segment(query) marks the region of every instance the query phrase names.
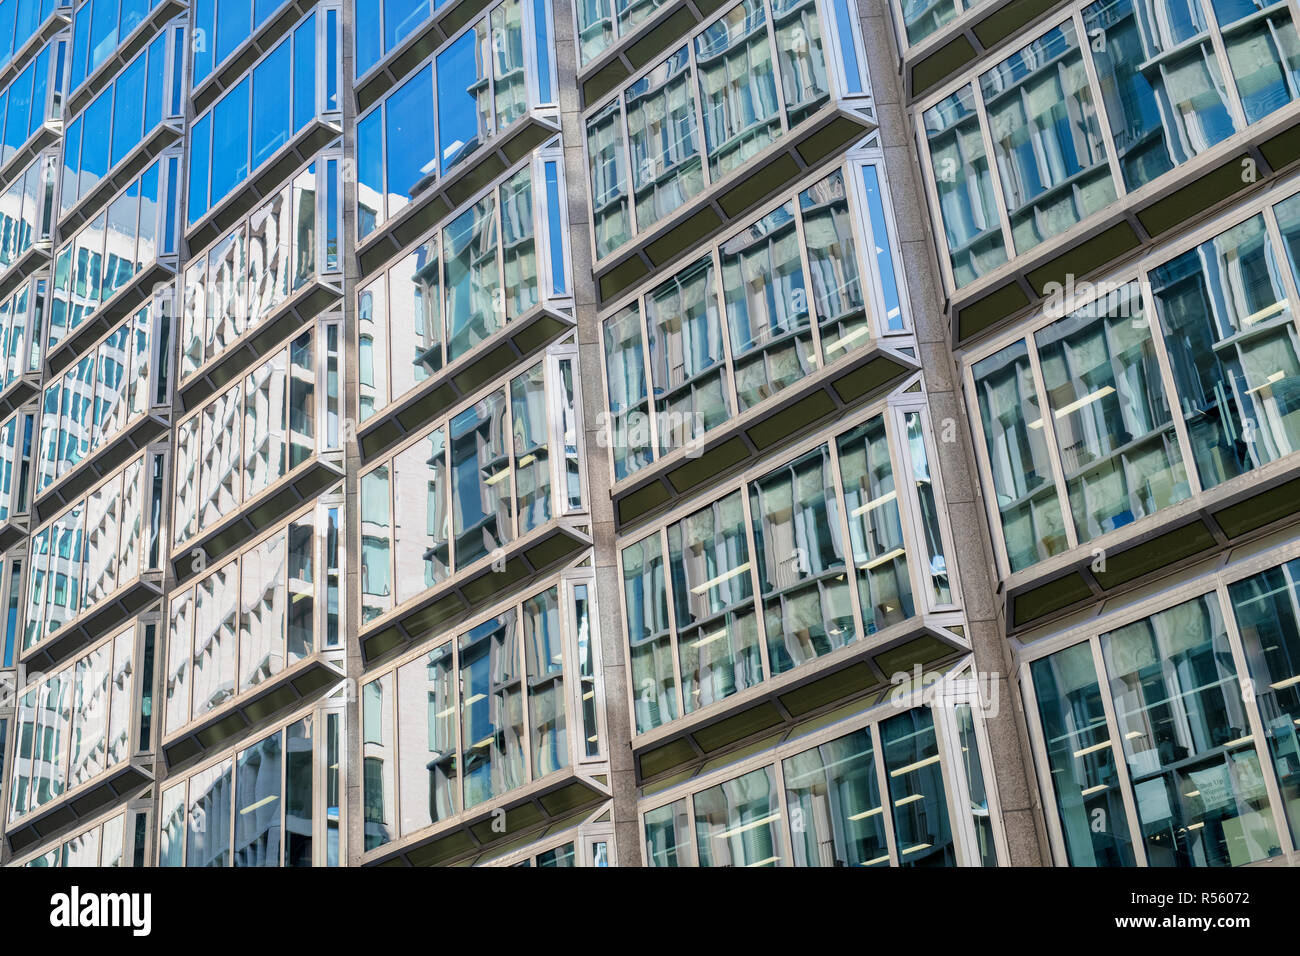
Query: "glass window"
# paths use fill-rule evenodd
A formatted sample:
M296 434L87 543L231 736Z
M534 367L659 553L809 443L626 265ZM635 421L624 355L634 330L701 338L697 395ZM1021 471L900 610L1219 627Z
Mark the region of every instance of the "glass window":
M930 708L918 708L889 719L880 724L885 769L900 865L905 867L956 866L955 850L949 823L944 780L938 741Z
M772 768L761 768L697 794L693 797L698 858L698 865L703 867L726 866L758 867L783 865L782 828L778 797Z
M1300 42L1290 11L1285 3L1274 2L1264 6L1239 0L1211 0L1215 18L1222 30L1229 65L1240 96L1247 123L1253 123L1294 100L1300 92Z
M1217 597L1209 594L1102 635L1101 645L1149 862L1153 866L1243 865L1281 853L1256 748Z
M786 759L782 765L793 845L795 866L888 866L890 862L883 807L874 759L871 728L865 728Z
M1150 282L1202 487L1208 488L1300 449L1300 347L1291 308L1283 287L1279 260L1266 233L1263 218L1258 215L1150 272ZM1300 231L1300 203L1291 199L1275 208L1286 239Z
M695 55L699 68L699 82L705 141L712 179L720 179L772 143L781 134L779 108L772 59L772 48L767 34L766 11L761 0L744 0L694 38Z
M686 798L645 813L644 820L646 850L645 857L647 865L657 867L674 867L691 864L692 852L690 847L689 822Z
M704 185L696 124L696 106L687 47L683 48L627 89L627 132L630 151L637 225L641 229L648 228L700 192Z

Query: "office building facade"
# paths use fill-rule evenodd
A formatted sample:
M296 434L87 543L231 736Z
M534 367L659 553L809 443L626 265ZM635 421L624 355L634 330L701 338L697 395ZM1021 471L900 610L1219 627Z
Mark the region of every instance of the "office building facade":
M4 602L0 863L22 866L1234 866L1296 863L1300 825L1300 417L1300 178L1300 11L1290 1L1102 0L1087 2L847 0L0 0L0 601Z

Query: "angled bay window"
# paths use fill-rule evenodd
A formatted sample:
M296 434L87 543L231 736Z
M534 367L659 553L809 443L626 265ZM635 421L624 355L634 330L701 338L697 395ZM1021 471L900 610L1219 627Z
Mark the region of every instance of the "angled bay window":
M87 867L118 868L132 865L130 834L127 828L127 821L131 814L120 812L89 828L59 842L53 848L35 855L21 865L33 868L72 867Z
M424 592L491 558L499 549L561 517L586 512L580 459L575 446L581 406L575 380L576 357L571 346L552 347L551 354L405 444L361 475L362 622L368 622L419 598Z
M342 792L344 721L343 709L331 702L297 715L253 742L229 752L162 789L156 866L167 867L277 867L338 866L345 855L345 824L339 799Z
M149 270L161 257L175 255L178 214L176 204L180 173L180 153L176 152L164 154L110 201L106 209L66 240L55 255L46 352L50 352L69 335L94 318L98 310L139 275Z
M180 92L183 84L183 61L177 57L183 50L184 25L174 25L159 34L96 96L92 102L65 126L60 214L65 214L86 197L163 123L183 116Z
M1032 249L1276 112L1300 96L1300 37L1289 6L1280 0L1262 4L1215 0L1101 0L1080 6L1050 29L1026 36L1023 48L978 78L940 91L920 104L918 133L928 144L927 182L936 227L942 226L948 255L942 257L949 288L959 289Z
M975 355L968 369L967 394L973 415L978 405L977 449L990 512L996 507L1005 572L1016 572L1210 490L1300 451L1300 340L1293 297L1300 244L1300 196L1256 203L1249 217L1174 255L1158 248L1120 280L1081 285L1073 298L1051 307L1029 332L1008 336Z
M0 525L27 514L30 508L29 491L30 485L35 415L29 411L18 411L0 423Z
M26 816L73 795L83 795L99 783L121 772L137 753L141 721L148 719L141 707L141 695L148 693L139 676L138 664L153 642L156 625L132 623L60 667L37 677L17 693L17 746L12 765L8 819L11 826Z
M883 170L876 155L867 151L852 154L847 165L797 190L762 217L716 245L707 256L614 307L603 328L610 427L619 439L611 442L615 479L620 480L655 460L692 443L741 412L754 408L827 365L892 333L906 334L891 216L884 199Z
M580 67L584 66L621 40L630 36L662 7L667 0L580 0L574 6L576 22Z
M512 792L603 754L598 728L584 716L585 673L599 673L596 607L590 571L575 570L451 634L445 634L413 656L409 654L361 686L362 756L364 764L365 850L414 836L484 804L499 802Z
M1039 766L1042 786L1055 790L1057 813L1048 816L1057 859L1075 865L1217 866L1242 865L1278 856L1290 845L1276 787L1293 772L1294 724L1276 704L1289 685L1265 666L1260 637L1284 641L1290 601L1285 566L1242 580L1238 571L1211 572L1204 582L1209 592L1172 606L1159 606L1159 596L1105 619L1048 641L1042 652L1030 647L1030 666L1023 672L1029 694L1038 704L1038 721L1032 728L1036 748L1046 747L1048 759ZM1281 744L1280 762L1269 763L1261 733L1261 713L1270 721L1263 737ZM1258 683L1254 692L1243 689L1237 661L1247 660ZM1286 659L1280 644L1268 650L1273 662ZM1218 576L1227 577L1230 587L1213 591ZM1289 727L1279 741L1276 730L1283 720Z
M288 183L237 226L205 250L191 257L191 264L185 269L181 315L180 384L184 386L276 315L304 289L325 276L337 277L340 272L339 217L343 162L340 152L328 151L287 179Z
M48 274L40 274L24 283L0 305L0 395L19 380L39 373L41 365L41 351L47 305L46 297L49 286Z
M291 474L311 466L323 454L341 450L339 363L341 324L337 316L321 319L272 351L270 356L177 425L176 490L172 529L173 553L184 549L186 543L213 528Z
M171 321L167 309L155 302L129 316L46 386L42 398L36 488L37 497L155 410L170 406L168 355Z
M15 175L10 184L0 196L0 272L6 270L20 260L37 242L50 240L54 218L52 206L58 159L57 151L49 151L42 154L20 173Z
M556 103L547 4L513 0L503 0L432 55L378 104L358 118L358 239L363 239L398 214L420 194L480 148L524 118L531 111Z
M664 527L622 549L621 566L632 675L630 697L637 734L645 732L846 647L927 611L952 608L954 591L946 561L948 533L932 503L931 475L917 464L929 460L929 440L920 403L913 409L890 409L871 415L830 442L801 452L776 469L757 474L703 509L671 519Z
M833 99L863 95L866 89L855 26L846 12L837 11L832 0L744 0L708 22L690 41L594 109L585 122L591 176L594 234L597 258L603 258L652 228L689 200L744 166L749 160L793 130Z
M30 40L59 8L66 6L68 0L29 0L22 2L7 0L0 8L0 68L11 62L14 55L20 52Z
M218 69L226 64L237 50L284 6L287 0L196 0L192 7L193 28L204 33L204 43L195 42L192 70L192 85L197 88ZM95 0L97 6L106 2L113 4L116 0ZM144 0L133 0L140 6Z
M191 125L188 146L187 222L192 227L265 166L313 122L322 122L338 113L337 65L329 62L331 56L337 56L337 9L323 3L307 15Z
M170 744L188 727L229 703L247 699L288 672L299 673L322 653L339 648L339 600L341 498L316 501L192 584L172 595L166 657L163 741Z
M562 159L557 149L536 152L526 165L510 174L451 217L357 293L360 367L360 420L365 421L407 396L417 386L476 351L512 323L533 316L538 308L556 312L569 306L569 265L563 234L555 231L567 213L560 197L565 196Z
M72 18L73 38L70 56L69 93L75 93L112 55L117 49L163 0L79 0ZM176 42L182 42L182 36L176 36Z
M66 40L55 40L44 46L36 56L0 93L0 130L3 134L0 143L0 166L8 164L44 124L61 121L64 89L63 79L66 68Z
M1300 345L1293 308L1285 291L1278 254L1267 233L1263 216L1256 216L1152 271L1150 281L1201 484L1208 488L1300 449ZM1300 232L1300 200L1293 198L1274 208L1287 240Z
M987 796L980 752L988 753L980 721L969 702L939 705L880 708L791 742L761 756L739 760L730 767L709 773L701 783L689 783L644 803L641 815L646 865L664 867L702 866L896 867L997 865L998 847L990 827L983 842L973 818L955 814L954 809ZM959 765L950 755L967 748ZM968 845L982 848L978 856L966 849Z
M904 34L905 45L915 45L960 18L970 10L980 5L985 0L898 0L896 8L901 15L899 18Z
M33 533L24 613L23 654L46 643L63 629L127 592L147 573L162 571L161 533L165 502L163 487L167 457L160 448L135 456L122 468Z

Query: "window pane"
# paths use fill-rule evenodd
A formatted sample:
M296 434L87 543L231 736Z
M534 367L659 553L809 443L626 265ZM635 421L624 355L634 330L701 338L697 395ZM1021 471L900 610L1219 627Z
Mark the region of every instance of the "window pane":
M697 794L693 798L699 867L728 866L757 867L782 865L783 858L779 800L771 767L765 767Z
M676 699L677 691L667 604L663 555L658 534L624 549L622 553L624 594L630 645L636 726L638 732L644 732L679 717Z
M687 47L683 48L627 89L627 130L630 147L637 224L643 230L668 215L702 190L703 178L696 127L694 102Z
M646 851L645 858L648 866L659 867L674 867L691 864L689 828L686 800L682 799L676 802L646 813L644 819Z
M462 738L464 753L464 808L468 809L522 785L525 781L523 722L523 691L521 680L517 625L513 611L506 615L486 621L459 638Z
M885 721L880 726L889 797L892 803L895 836L901 867L956 866L956 858L948 817L945 787L938 742L930 708L919 708Z
M718 180L738 168L781 135L779 112L772 60L772 48L767 33L765 8L761 0L744 0L719 19L694 38L696 59L699 64L699 82L706 148L709 156L711 179Z
M280 866L282 835L281 815L283 811L281 775L282 767L282 735L278 732L239 754L235 765L235 821L233 866Z
M415 147L434 144L432 100L432 66L427 66L386 99L384 107L387 189L387 215L396 215L425 184L426 180L434 171L431 163L425 160L424 150Z
M404 835L447 819L458 811L459 787L456 738L457 686L452 644L448 642L397 670L398 692L403 712L399 743L400 791L403 797L401 829Z
M487 17L437 55L438 97L438 139L441 151L441 170L444 175L457 163L476 149L492 131L491 96L487 81L488 56L490 52ZM433 142L431 135L426 141Z
M506 405L504 391L499 391L458 415L450 423L453 530L455 541L455 563L458 570L490 554L514 537L511 516L512 484L507 450Z
M871 729L865 728L785 760L783 764L787 811L790 816L795 866L888 866L890 862L884 815L874 760Z

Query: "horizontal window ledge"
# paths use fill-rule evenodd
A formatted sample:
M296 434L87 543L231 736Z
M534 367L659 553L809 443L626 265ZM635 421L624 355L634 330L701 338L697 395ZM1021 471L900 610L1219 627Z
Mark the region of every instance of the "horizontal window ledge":
M186 236L189 250L206 249L264 201L282 188L289 177L306 164L323 148L342 135L341 126L316 117L246 180L239 184L225 197L205 213L199 221L187 229Z
M5 299L35 272L42 267L48 265L52 257L52 250L50 240L40 240L35 242L18 257L0 276L0 300Z
M683 495L696 494L749 467L752 463L823 424L840 418L904 376L920 369L916 359L873 340L868 346L813 375L807 376L755 407L732 417L723 425L705 433L694 445L677 449L668 456L650 463L615 485L612 494L619 533L679 503Z
M296 292L254 328L246 332L233 344L183 380L179 386L181 408L187 412L202 404L213 395L236 380L280 345L298 329L339 302L342 296L342 288L338 283L317 277Z
M130 281L84 320L52 349L46 355L47 378L51 379L63 371L123 319L151 302L157 285L163 284L175 278L177 271L177 258L173 256L156 260L147 266Z
M171 556L175 587L182 585L226 556L235 554L247 543L293 511L300 505L316 497L343 478L342 454L325 452L317 454L261 492L237 505L232 513L176 547Z
M38 129L14 155L0 167L0 183L6 187L19 175L25 172L43 150L59 141L63 131L59 127L44 123Z
M157 127L140 143L130 151L126 157L58 219L59 234L61 238L69 238L115 196L126 189L166 148L183 140L183 131L179 121L167 120Z
M357 435L363 464L379 455L413 432L421 429L498 377L540 352L559 336L576 327L571 316L538 306L508 324L500 331L475 347L473 351L440 370L405 396L365 422Z
M439 47L456 35L496 0L444 0L434 14L357 80L354 87L358 114L365 111L405 78Z
M337 685L345 676L340 667L318 651L248 691L243 692L221 706L208 712L163 740L162 749L169 770L203 755L227 747L232 739Z
M425 640L475 612L486 608L573 558L578 552L591 546L590 537L569 525L554 520L524 536L501 547L497 553L483 558L465 570L363 626L359 637L365 663L370 664L393 651Z
M227 90L238 83L258 59L273 48L301 18L316 6L317 0L297 0L286 6L244 40L215 70L196 85L191 94L194 117L200 116Z
M684 41L697 26L724 6L728 0L676 0L664 4L648 19L627 34L618 38L611 46L578 71L577 80L584 108L602 98L644 67L657 59L661 59L669 48Z
M98 601L90 608L30 648L21 652L20 657L29 673L48 671L137 615L162 596L162 571L144 573L112 594Z
M1225 546L1252 539L1300 518L1300 453L1270 463L1191 498L1010 575L1005 581L1007 631L1013 635L1122 593L1137 585L1219 553Z
M769 197L781 191L830 160L840 158L843 152L877 127L868 108L854 109L831 102L766 150L676 209L670 216L636 236L596 264L594 271L601 303L608 302L673 263L698 252L707 241Z
M495 846L504 845L531 831L572 826L572 818L576 811L591 809L610 798L609 787L571 767L553 773L531 784L479 805L451 819L369 852L362 859L363 866L442 866L459 858L478 855Z
M1040 309L1053 284L1069 286L1068 276L1076 283L1132 259L1176 227L1186 228L1208 217L1225 204L1259 190L1300 158L1300 103L1294 103L1137 190L1110 203L1106 210L1077 224L953 294L948 302L954 345L961 347Z
M17 51L6 65L0 69L0 89L8 86L49 41L62 31L71 25L71 14L57 9L38 29L26 43Z
M29 372L18 377L0 393L0 420L6 419L15 411L40 394L40 377L38 373Z
M15 821L9 823L7 829L8 842L13 853L20 853L83 821L102 813L104 808L116 801L127 798L154 779L151 768L138 757L118 766Z
M15 515L0 524L0 553L5 552L21 542L25 543L30 531L30 523L27 516Z
M73 118L83 111L93 100L154 38L158 31L173 18L186 10L186 4L173 0L163 0L128 36L108 58L92 72L83 84L70 94L66 115Z
M106 478L139 452L170 430L169 412L165 409L155 409L150 413L143 415L127 428L95 447L90 456L80 462L52 485L38 494L33 503L33 509L36 521L40 523L55 515L82 495L100 480Z
M474 195L560 131L557 118L530 111L456 165L447 175L436 178L424 189L416 193L409 204L359 243L356 250L363 281L417 240L459 207L469 202Z
M1044 19L1054 10L1065 5L1061 0L984 0L980 4L912 47L904 49L902 69L906 95L911 102L987 55L1008 39L1016 36L1036 21Z
M969 652L969 647L950 631L927 623L918 616L888 627L833 652L632 739L631 744L639 786L713 758L758 737L782 734L810 716L835 710L849 702L862 709L880 702L895 685L890 678L905 673L911 678L914 666L924 668Z

